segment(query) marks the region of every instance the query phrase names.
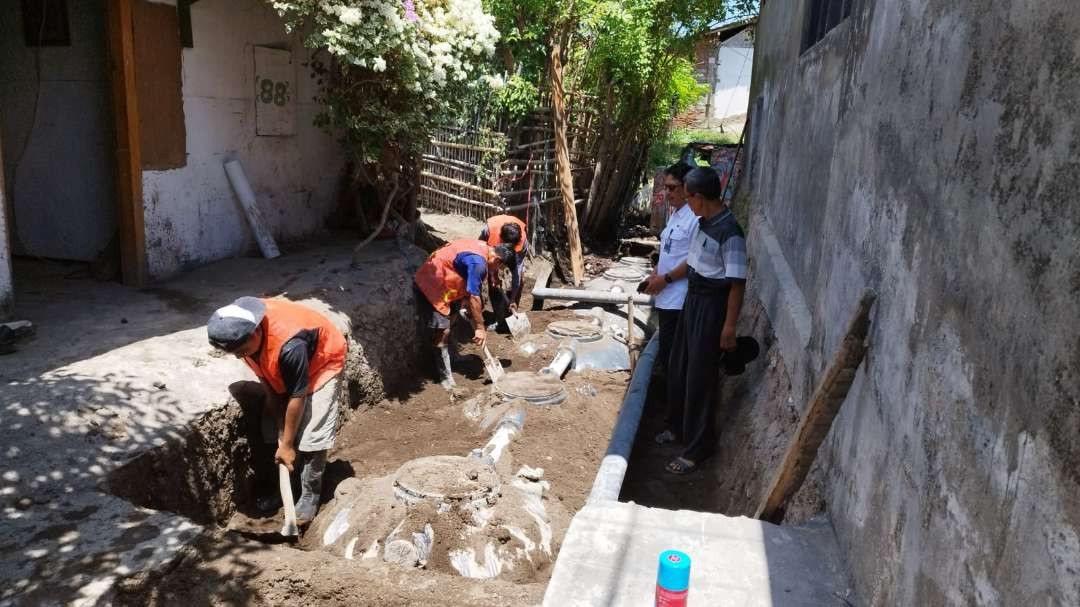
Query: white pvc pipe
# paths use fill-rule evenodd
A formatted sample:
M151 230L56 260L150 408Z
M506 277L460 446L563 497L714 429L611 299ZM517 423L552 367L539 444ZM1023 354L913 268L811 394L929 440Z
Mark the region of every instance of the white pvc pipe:
M240 202L261 252L265 258L272 259L280 256L280 252L270 232L266 227L256 203L256 197L239 161L231 160L224 164L225 171L232 186Z
M564 300L625 305L630 297L626 292L613 293L606 291L600 291L571 289L549 288L533 288L532 297L547 300ZM632 294L634 303L638 305L652 306L654 301L652 296L644 294Z
M621 406L607 451L595 478L587 503L594 503L608 501L617 501L628 466L628 462L643 411L654 364L659 348L659 336L655 333L639 358L625 397Z
M564 375L574 359L576 354L575 341L569 339L569 343L560 343L557 349L557 353L547 367L541 369L540 373L551 374L560 378Z

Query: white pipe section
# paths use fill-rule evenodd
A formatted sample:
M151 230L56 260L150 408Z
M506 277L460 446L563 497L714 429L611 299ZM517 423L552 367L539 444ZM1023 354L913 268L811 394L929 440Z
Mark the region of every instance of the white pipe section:
M505 414L499 423L494 434L488 442L481 450L480 457L487 457L492 464L498 461L506 447L522 429L524 424L525 412L521 409L514 409Z
M532 293L534 298L557 300L565 300L612 304L625 305L630 297L626 292L613 293L605 291L599 291L572 289L548 288L534 288ZM653 306L653 296L643 294L633 294L633 300L636 305Z
M256 197L239 161L231 160L224 164L225 171L246 215L256 241L264 257L270 259L280 256L280 252L270 232L266 227L256 203Z
M623 401L607 451L595 478L587 503L593 503L618 500L633 445L643 411L654 364L659 348L659 335L655 333L640 356Z
M540 373L551 374L561 378L565 373L574 360L576 355L576 342L573 340L565 340L558 346L556 354L550 363L545 368L541 369Z

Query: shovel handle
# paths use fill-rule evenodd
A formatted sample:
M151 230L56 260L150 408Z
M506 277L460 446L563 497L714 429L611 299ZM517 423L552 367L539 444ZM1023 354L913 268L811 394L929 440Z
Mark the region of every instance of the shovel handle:
M284 522L281 535L290 536L298 535L298 531L295 507L292 491L290 474L288 469L284 464L278 463L279 481L279 487L284 508Z

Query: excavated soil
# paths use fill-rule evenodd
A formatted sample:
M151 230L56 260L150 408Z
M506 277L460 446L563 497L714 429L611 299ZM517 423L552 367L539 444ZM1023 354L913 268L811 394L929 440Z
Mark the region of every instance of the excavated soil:
M253 495L276 491L270 463L252 445L238 448L245 461L257 458L259 472L237 469L236 463L213 463L228 470L209 473L243 486L244 491L232 491L231 497L243 500L235 510L223 505L205 510L198 518L219 523L228 515L230 531L220 528L205 533L170 570L123 580L115 600L122 605L222 604L271 605L290 603L330 605L523 605L540 603L552 562L516 569L510 575L488 580L472 580L455 575L438 543L461 529L457 522L424 510L425 504L408 510L418 521L436 521L436 545L425 570L384 563L381 558L349 560L314 548L321 544L312 537L301 537L298 547L266 542L279 540L281 513L264 516L254 508ZM397 508L395 522L407 508L392 499L392 477L405 462L422 457L449 455L463 456L488 441L493 428L482 429L478 421L484 414L473 397L491 391L484 373L481 351L469 343L459 350L468 359L455 366L457 387L451 395L427 377L416 377L403 392L352 412L330 454L323 496L330 497L338 486L361 497L371 512L370 527L385 527L390 509ZM557 406L527 406L523 430L510 444L497 466L501 474L511 475L522 466L543 469L543 479L551 484L543 499L553 530L552 550L555 555L573 513L583 507L609 439L629 374L588 371L565 375L569 399ZM555 353L556 340L542 334L548 322L575 318L572 310L530 312L535 344L542 348L530 357L506 336L489 333L489 348L508 371L539 371ZM248 445L243 432L217 433L213 439L233 440ZM160 506L191 510L196 505L173 499L160 502ZM503 544L512 540L495 526L488 534ZM146 463L137 473L148 474L168 467ZM212 438L188 441L202 450ZM253 478L254 488L237 478ZM245 420L237 408L233 421Z

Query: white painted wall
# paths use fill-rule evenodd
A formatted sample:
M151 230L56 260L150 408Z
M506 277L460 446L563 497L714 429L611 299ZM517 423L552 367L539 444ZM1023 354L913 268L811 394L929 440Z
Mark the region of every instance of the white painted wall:
M710 106L710 119L715 120L722 120L729 117L745 114L748 109L753 61L753 43L745 31L721 45L716 51L715 86Z
M257 195L265 223L279 241L307 237L320 232L333 207L344 156L336 142L312 124L319 108L311 101L317 89L308 69L302 65L309 57L298 34L288 35L277 15L261 0L201 0L191 7L194 48L183 50L183 96L187 143L187 166L175 170L143 172L147 256L150 276L157 280L189 267L256 251L253 237L223 169L224 161L239 158ZM254 67L254 46L275 46L293 50L297 101L296 135L281 137L256 136Z

